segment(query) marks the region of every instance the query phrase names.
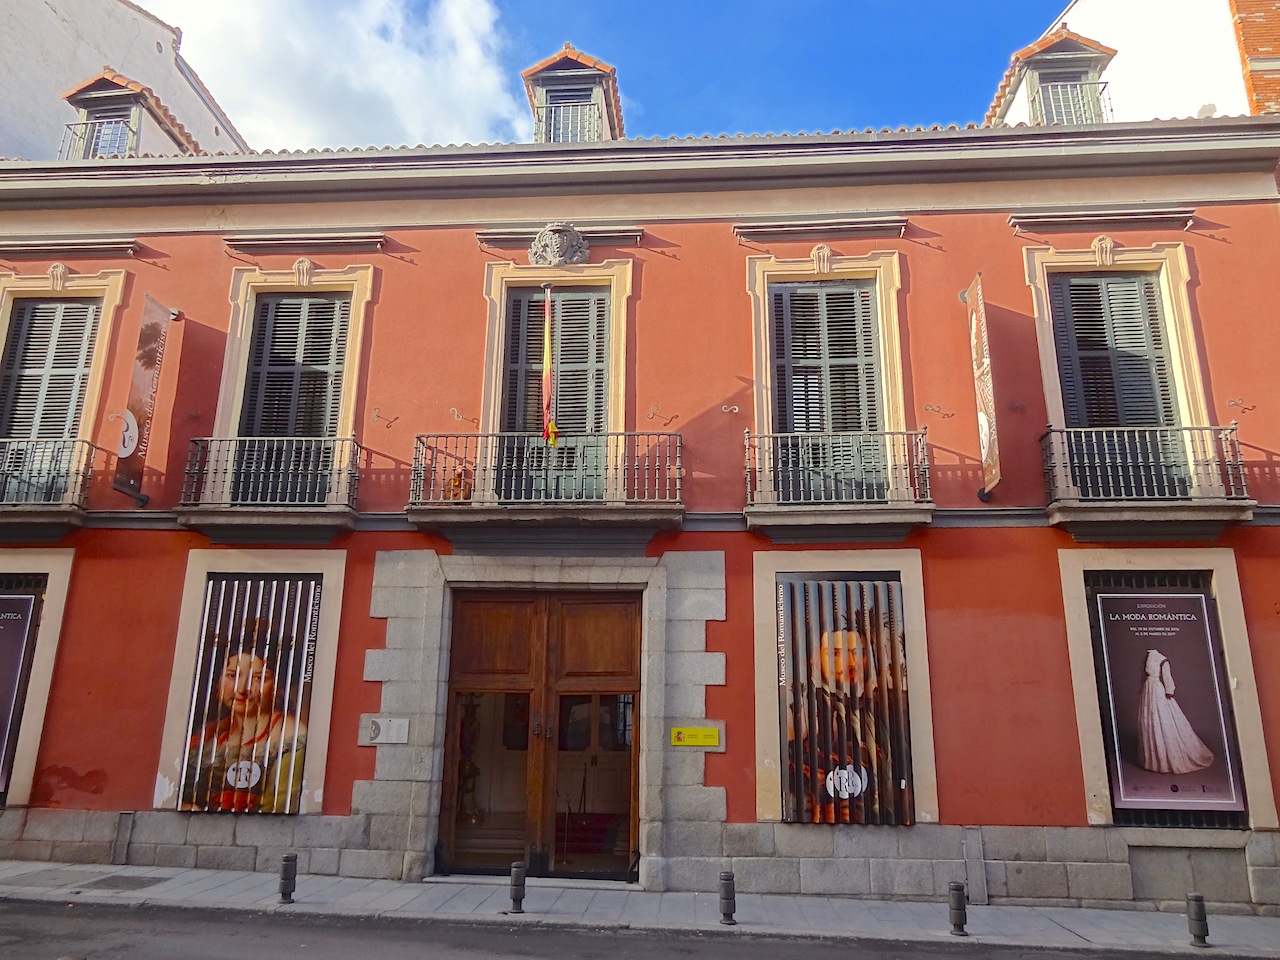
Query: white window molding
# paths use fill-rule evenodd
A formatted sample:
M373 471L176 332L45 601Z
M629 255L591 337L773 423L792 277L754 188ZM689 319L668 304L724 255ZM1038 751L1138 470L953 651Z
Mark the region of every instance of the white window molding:
M321 269L305 258L299 258L290 270L271 271L253 267L233 269L230 293L231 313L213 434L216 438L234 438L238 433L258 296L270 294L298 294L348 293L352 299L342 393L338 419L337 437L347 437L355 435L355 410L365 325L372 292L375 268L368 264L351 265L340 269Z
M480 434L501 433L508 298L513 288L537 288L547 282L558 288L578 286L606 287L610 290L609 371L609 387L607 432L622 432L625 428L627 318L632 290L633 264L630 259L616 259L599 263L555 266L514 264L509 262L492 262L486 265L485 294L488 305L484 383L481 403Z
M782 769L783 765L778 700L778 613L776 585L779 574L815 572L848 574L897 572L902 585L909 696L908 704L915 815L918 823L937 823L939 818L937 781L923 589L922 559L919 550L863 550L859 551L758 551L753 556L756 776L756 819L761 822L781 822Z
M299 814L321 813L325 780L346 561L345 550L191 550L188 555L169 690L153 804L156 809L176 809L186 746L190 733L190 712L206 586L210 574L318 574L323 577L317 643L307 727L307 742L315 747L306 751Z
M903 368L900 335L899 294L901 287L901 254L896 251L875 251L861 256L835 256L824 244L816 245L810 259L781 259L771 256L753 256L746 258L747 290L752 306L755 380L757 384L755 420L757 431L764 434L774 433L773 370L770 337L770 285L781 283L835 281L870 278L875 281L880 350L881 420L885 432L899 432L907 429L903 387Z
M20 551L0 551L0 574L30 574L47 576L40 622L35 637L25 700L20 720L6 803L10 807L24 806L30 802L56 659L75 549L25 549Z
M1227 680L1234 715L1250 823L1253 829L1275 830L1279 824L1249 639L1234 551L1228 548L1197 549L1060 549L1058 555L1070 662L1088 822L1092 824L1112 824L1112 804L1085 582L1085 572L1099 570L1170 571L1207 571L1211 577L1213 597L1216 601Z
M1157 243L1145 248L1122 247L1109 237L1100 235L1088 249L1059 250L1049 246L1029 247L1024 250L1026 280L1032 294L1036 333L1049 422L1053 427L1065 427L1065 417L1049 294L1050 276L1059 273L1149 272L1158 274L1174 385L1185 426L1211 426L1195 340L1189 287L1190 277L1186 247L1183 243Z
M0 350L7 341L13 318L15 302L20 299L56 300L61 299L97 299L101 305L90 373L80 414L78 435L74 439L92 441L98 422L99 407L105 378L105 369L123 294L126 276L126 270L109 270L90 275L72 273L63 263L54 263L46 273L30 275L0 272ZM116 438L102 445L115 448Z

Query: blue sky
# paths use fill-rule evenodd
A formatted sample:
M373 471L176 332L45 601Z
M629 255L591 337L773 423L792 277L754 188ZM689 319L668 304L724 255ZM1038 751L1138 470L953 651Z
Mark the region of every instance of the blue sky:
M772 0L652 0L646 3L497 0L513 66L529 65L567 41L617 67L629 136L788 132L980 121L1013 52L1035 40L1064 9L1066 0L791 0L790 4Z
M528 140L533 129L518 72L560 48L565 40L617 67L628 136L775 133L980 121L1013 52L1037 38L1067 6L1065 0L724 0L384 0L135 0L183 32L182 51L253 147L260 149Z

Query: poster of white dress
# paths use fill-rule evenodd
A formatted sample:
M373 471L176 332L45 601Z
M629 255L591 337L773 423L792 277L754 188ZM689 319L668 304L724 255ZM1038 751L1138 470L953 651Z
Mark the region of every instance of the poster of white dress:
M1226 703L1226 687L1213 651L1207 599L1201 594L1098 594L1097 599L1111 712L1111 741L1108 752L1112 775L1113 802L1116 808L1244 810L1244 799L1237 767L1237 746Z

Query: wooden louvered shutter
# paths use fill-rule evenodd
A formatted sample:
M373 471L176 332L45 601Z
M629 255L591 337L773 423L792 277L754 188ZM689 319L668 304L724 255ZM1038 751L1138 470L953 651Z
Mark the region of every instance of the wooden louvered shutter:
M1180 424L1161 309L1157 274L1105 274L1058 274L1051 277L1050 290L1051 309L1066 423L1068 428L1127 427L1172 427Z
M607 289L570 288L552 293L554 370L556 379L555 420L562 435L601 433L607 429L610 301ZM503 431L542 433L542 399L544 294L541 290L519 290L511 293L508 314Z
M774 285L771 289L774 360L776 433L877 431L882 429L879 405L879 349L874 280L838 283Z
M239 434L245 437L334 437L337 433L351 304L349 297L321 296L261 297L257 302Z
M0 382L0 436L9 439L53 439L74 438L78 434L87 385L90 376L100 308L98 301L78 300L23 300L15 302L3 359L3 373Z

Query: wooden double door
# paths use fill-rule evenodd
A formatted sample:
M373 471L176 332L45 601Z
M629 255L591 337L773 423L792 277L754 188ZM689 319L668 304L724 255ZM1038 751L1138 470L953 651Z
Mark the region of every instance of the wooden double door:
M443 796L437 865L441 872L507 872L514 861L526 861L530 874L626 879L638 870L637 794L641 596L634 594L554 593L475 591L454 594Z

